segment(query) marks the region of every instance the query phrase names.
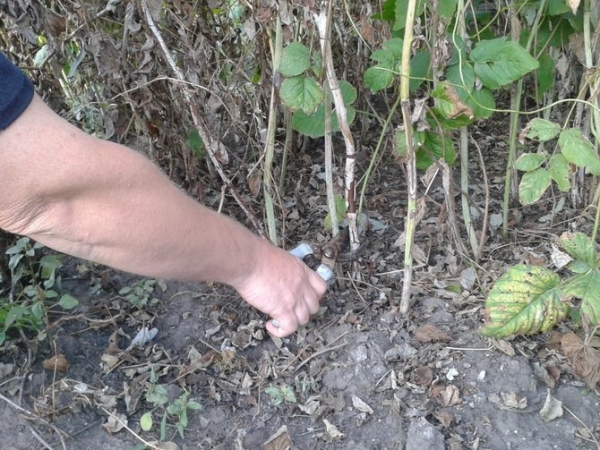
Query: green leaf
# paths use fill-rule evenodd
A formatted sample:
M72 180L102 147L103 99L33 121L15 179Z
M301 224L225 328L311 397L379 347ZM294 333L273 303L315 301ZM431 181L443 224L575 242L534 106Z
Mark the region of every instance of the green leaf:
M63 294L60 299L59 302L59 306L66 310L70 310L76 308L79 304L78 300L70 295L68 294Z
M384 67L393 68L395 60L394 54L391 49L384 48L376 50L372 53L370 58L375 61L377 61L380 65Z
M471 107L473 111L473 115L474 119L487 119L493 114L496 107L494 96L488 88L482 86L482 89L473 91L470 97L465 100L465 103Z
M189 132L187 140L188 145L192 151L199 159L203 159L205 157L205 153L204 144L201 138L197 129L192 127Z
M496 281L486 300L486 313L489 321L480 331L482 335L498 338L502 338L514 335L529 334L548 331L557 323L567 317L570 308L561 299L561 293L559 288L561 281L559 276L548 269L538 266L517 265L511 268Z
M44 294L45 298L50 299L52 299L58 297L58 293L56 291L52 290L46 290Z
M454 146L454 141L443 133L426 131L415 133L416 156L416 165L419 170L425 170L437 160L444 159L450 165L454 164L456 158L456 154Z
M334 194L334 200L336 211L336 216L339 224L346 216L346 204L344 196L340 194ZM324 226L327 230L331 230L332 226L330 213L328 213L324 220Z
M165 413L162 418L161 420L160 429L160 441L163 442L165 441L167 432L167 414Z
M520 202L524 205L528 205L533 203L540 199L541 197L551 184L551 177L548 171L542 167L526 173L522 176L519 186L519 196Z
M292 127L300 133L314 138L324 136L325 128L324 124L325 120L325 105L321 104L317 109L314 114L307 114L303 111L298 111L293 114L292 121ZM346 105L346 118L348 123L352 123L355 117L355 109L350 105L356 100L357 96L356 91L352 85L345 81L340 81L340 88L344 102ZM335 107L332 111L332 132L336 132L340 130Z
M382 12L374 14L370 17L374 20L383 20L393 22L395 14L394 12L395 4L395 0L386 0L382 6Z
M526 137L530 139L534 139L538 140L542 142L546 142L555 138L560 134L561 129L560 125L554 122L544 119L539 118L535 118L530 121L525 130L526 132Z
M565 0L549 0L548 4L547 13L550 15L561 15L570 12L570 8Z
M395 0L394 17L394 23L392 29L395 31L401 30L405 28L409 1L407 0ZM423 13L424 9L424 0L417 0L417 3L415 17L419 16Z
M554 85L555 77L555 63L553 58L549 55L547 51L544 51L538 59L540 66L535 73L538 85L537 98L541 100L541 96L545 93L550 92Z
M463 90L467 95L465 98L471 93L474 87L475 75L473 67L464 60L462 65L456 64L449 67L446 74L447 80L456 88L459 93Z
M298 76L299 77L288 78L283 81L280 90L280 96L284 104L293 111L301 110L307 114L315 112L317 108L324 101L324 92L318 84L313 78Z
M290 403L296 403L297 401L293 388L289 386L281 386L281 391L285 400Z
M153 421L152 416L152 412L145 412L140 419L140 426L143 431L149 431L152 429Z
M464 116L469 120L471 120L473 113L470 107L461 101L454 86L447 82L440 82L431 93L432 98L435 100L435 104L434 108L437 114L438 115L446 119L455 119Z
M367 87L373 92L377 92L381 90L389 88L393 84L394 78L394 74L391 68L387 68L378 64L377 66L371 67L366 70L364 76L364 82Z
M403 39L399 38L393 38L388 40L383 43L383 47L392 54L395 62L401 61L402 56L403 44Z
M438 4L437 13L442 17L448 20L452 19L456 10L457 0L438 0Z
M584 264L579 273L593 269L598 268L600 264L594 245L586 235L580 232L574 233L565 232L560 237L560 243L563 248L574 260Z
M42 278L47 279L51 277L54 271L62 266L62 261L61 263L62 255L45 255L40 259L39 263L42 269L42 273L41 274Z
M409 84L409 90L412 92L416 91L422 84L428 78L431 60L431 56L429 52L417 52L411 59L410 64L411 78Z
M5 319L4 328L5 330L10 328L14 324L19 321L20 321L23 316L27 311L25 307L21 306L12 306L6 315Z
M187 402L187 408L193 410L198 410L202 409L202 405L201 404L197 402L192 400L192 401Z
M585 138L580 130L572 128L561 132L558 142L562 153L566 160L578 167L585 168L587 172L597 176L600 175L600 157L589 140Z
M546 160L546 155L537 153L533 154L529 153L528 155L527 153L520 156L515 162L515 167L517 170L527 172L532 171L540 167Z
M279 70L282 75L286 77L294 77L300 75L311 67L308 48L304 45L298 42L292 42L283 49L281 62Z
M548 166L548 170L552 178L557 184L558 187L561 192L567 192L570 188L570 169L569 164L566 160L562 154L556 154L551 157Z
M474 65L474 69L477 76L485 86L491 89L496 89L519 79L529 72L538 68L539 64L537 60L527 53L527 51L516 42L512 41L507 41L505 37L496 39L480 41L471 52L470 58Z
M164 386L160 385L153 385L150 389L146 394L146 400L150 403L156 406L161 406L168 402L168 394Z
M407 158L407 153L408 149L406 141L406 135L405 131L396 131L394 134L394 143L395 141L394 149L397 156L401 159Z
M580 310L583 324L587 330L600 323L600 272L597 270L591 270L591 271L577 275L566 281L564 289L565 301L574 298L582 299Z
M265 393L271 396L272 400L274 406L278 406L282 404L284 399L280 390L278 387L270 387L265 389Z

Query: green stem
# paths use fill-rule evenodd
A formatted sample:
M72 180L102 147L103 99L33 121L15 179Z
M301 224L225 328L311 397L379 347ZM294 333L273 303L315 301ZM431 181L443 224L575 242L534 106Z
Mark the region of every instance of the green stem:
M502 211L503 223L502 234L506 238L508 234L508 216L511 193L514 191L511 189L512 179L514 172L514 163L516 154L519 130L520 105L523 92L523 78L518 80L515 90L511 96L511 107L509 131L509 151L507 160ZM545 13L548 0L542 0L540 3L534 23L533 23L525 49L529 52L537 34L540 22ZM516 3L511 3L511 16L513 32L520 27L517 16L518 12ZM519 36L513 34L513 40L518 41Z
M407 213L405 224L405 241L403 285L399 312L403 315L407 314L410 304L412 277L412 249L416 224L417 209L416 180L416 162L413 138L410 108L409 89L411 52L413 37L413 27L415 16L417 0L409 0L407 8L401 66L400 96L402 113L406 139L407 155L406 167L408 196Z

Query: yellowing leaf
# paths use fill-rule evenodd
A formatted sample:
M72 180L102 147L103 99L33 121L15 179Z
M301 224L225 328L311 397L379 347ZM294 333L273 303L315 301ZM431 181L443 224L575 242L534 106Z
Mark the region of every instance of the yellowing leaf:
M542 142L545 142L555 138L559 135L561 129L560 125L554 122L545 119L537 118L533 118L527 126L526 133L527 138L532 139L536 139Z
M559 145L564 158L570 163L574 164L578 167L585 168L587 172L597 176L600 176L600 157L589 140L584 136L580 130L571 128L561 132L559 139Z
M488 322L480 331L482 335L499 338L520 334L530 334L547 331L558 322L566 318L570 308L561 300L560 283L560 277L548 269L538 266L517 265L511 268L497 280L486 301L486 310Z
M523 174L519 187L519 199L522 204L528 205L538 201L550 185L552 180L549 172L543 168L539 168Z
M143 431L148 431L152 429L153 420L152 419L152 413L150 412L146 412L140 419L140 427L141 427Z

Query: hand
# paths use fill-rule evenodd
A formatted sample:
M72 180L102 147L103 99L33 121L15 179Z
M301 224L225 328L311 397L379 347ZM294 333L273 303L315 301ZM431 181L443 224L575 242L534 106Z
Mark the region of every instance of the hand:
M271 316L273 320L267 322L267 331L271 334L278 337L284 337L293 333L299 326L307 324L311 315L317 313L319 308L319 302L326 290L326 283L313 271L309 268L298 258L280 249L269 245L265 255L261 255L252 274L245 279L236 289L247 302L259 310ZM278 326L273 325L275 320Z

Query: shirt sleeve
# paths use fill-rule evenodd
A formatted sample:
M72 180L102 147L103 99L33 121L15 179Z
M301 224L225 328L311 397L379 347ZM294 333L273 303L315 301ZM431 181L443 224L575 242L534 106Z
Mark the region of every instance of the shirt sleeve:
M16 120L27 107L33 98L34 90L32 83L21 70L11 63L5 55L0 52L0 130L3 130Z

